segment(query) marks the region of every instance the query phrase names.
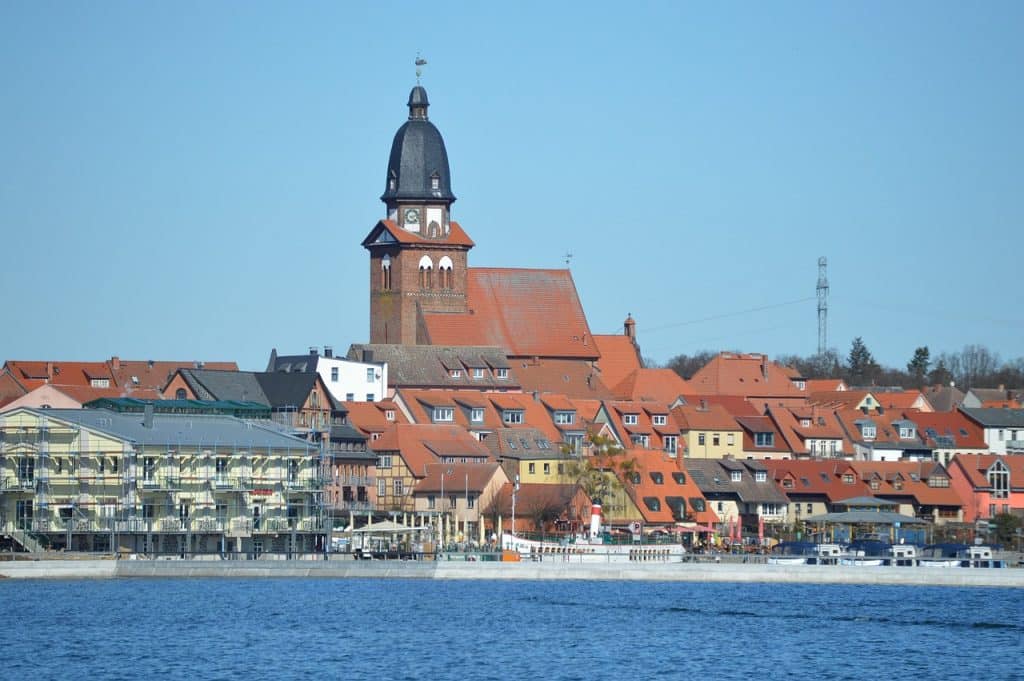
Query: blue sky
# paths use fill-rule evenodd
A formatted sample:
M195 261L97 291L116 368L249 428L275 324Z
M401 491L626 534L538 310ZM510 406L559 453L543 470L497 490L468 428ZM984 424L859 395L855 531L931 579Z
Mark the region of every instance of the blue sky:
M593 332L618 333L628 312L633 314L644 354L658 361L704 349L810 355L817 349L816 259L829 258L829 342L844 358L857 335L883 364L902 368L919 344L937 353L982 343L1005 359L1024 356L1020 308L1024 170L1024 4L1018 3L597 3L7 3L0 5L0 213L5 257L0 273L5 309L0 359L234 359L245 369L262 369L272 347L288 353L368 341L368 256L359 244L385 209L380 201L391 138L404 119L418 50L429 62L423 80L431 99L430 116L446 139L456 197L453 214L475 241L471 266L564 268L566 253Z

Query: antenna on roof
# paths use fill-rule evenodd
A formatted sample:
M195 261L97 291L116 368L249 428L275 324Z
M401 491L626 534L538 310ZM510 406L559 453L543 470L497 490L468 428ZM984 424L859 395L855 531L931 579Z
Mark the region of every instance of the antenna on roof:
M420 57L420 53L417 51L417 56L415 61L417 85L421 84L420 83L420 79L422 75L422 67L426 65L427 61Z
M570 252L566 252L563 257L565 258L567 268L569 267L573 254Z

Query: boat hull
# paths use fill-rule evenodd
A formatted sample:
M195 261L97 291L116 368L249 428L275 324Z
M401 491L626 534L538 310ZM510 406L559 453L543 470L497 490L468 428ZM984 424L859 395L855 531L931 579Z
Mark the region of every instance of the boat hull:
M517 552L522 560L528 560L544 562L597 563L621 562L628 563L658 563L681 562L688 551L682 544L643 544L625 545L582 542L564 544L527 539L507 534L502 535L502 550Z

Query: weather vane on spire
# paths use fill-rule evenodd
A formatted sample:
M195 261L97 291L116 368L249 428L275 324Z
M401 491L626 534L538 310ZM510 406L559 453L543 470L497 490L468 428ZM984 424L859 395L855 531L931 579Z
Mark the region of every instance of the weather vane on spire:
M417 85L421 84L420 83L420 79L422 75L422 67L426 65L427 61L420 56L418 51L417 56L415 61Z

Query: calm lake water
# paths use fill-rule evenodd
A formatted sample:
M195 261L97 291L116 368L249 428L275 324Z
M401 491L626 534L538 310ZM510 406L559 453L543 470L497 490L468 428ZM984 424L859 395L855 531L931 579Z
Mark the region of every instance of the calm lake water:
M216 679L261 678L431 679L524 678L528 679L687 678L964 679L1024 679L1024 590L993 589L611 582L480 582L397 580L260 579L122 580L100 581L0 581L0 605L7 621L0 631L0 679Z

